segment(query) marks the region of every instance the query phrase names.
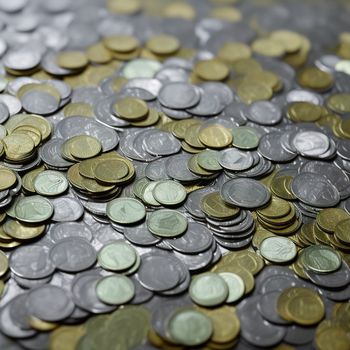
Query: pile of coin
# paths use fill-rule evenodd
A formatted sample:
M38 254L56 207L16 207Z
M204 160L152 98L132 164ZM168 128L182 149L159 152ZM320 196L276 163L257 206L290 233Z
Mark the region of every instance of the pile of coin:
M37 350L184 349L286 349L349 350L350 247L350 60L349 7L340 0L331 2L210 0L198 2L191 1L123 0L59 2L48 1L0 0L0 279L0 348Z

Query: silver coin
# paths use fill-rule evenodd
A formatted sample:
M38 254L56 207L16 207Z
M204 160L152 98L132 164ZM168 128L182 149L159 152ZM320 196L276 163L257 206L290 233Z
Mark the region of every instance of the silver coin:
M261 125L265 125L269 126L277 124L282 120L282 110L275 104L269 101L257 101L252 103L249 107L247 111L246 116L249 120L253 122Z
M271 199L271 194L266 187L266 186L256 180L250 179L237 178L228 181L221 187L220 194L223 199L229 204L245 208L250 209L261 207L267 203Z
M325 135L319 132L313 131L306 131L304 132L300 132L296 134L292 141L294 146L298 152L302 155L308 156L315 157L319 156L323 154L328 150L330 145L329 138Z
M147 152L153 155L158 156L164 156L173 154L179 152L181 148L181 144L172 134L167 132L154 130L153 132L149 134L147 138L144 139L144 145Z
M97 258L97 254L95 250L89 242L85 239L78 237L71 237L69 238L64 238L60 240L50 249L49 256L52 263L56 268L62 271L71 272L79 272L84 270L90 267L95 263Z
M9 265L12 272L20 277L31 279L37 279L44 278L49 276L53 273L55 268L51 262L49 258L49 248L45 246L37 245L29 245L25 246L21 246L11 253L9 260Z
M187 83L179 82L173 82L175 83L170 83L163 85L159 92L158 98L161 104L169 108L178 109L185 109L194 106L199 102L200 98L200 92L194 86Z
M311 173L306 172L295 176L291 184L291 189L293 193L298 199L307 204L313 206L320 208L326 207L330 207L334 206L339 203L340 197L339 192L335 186L331 184L327 178L321 174Z
M70 298L68 293L63 289L59 287L48 284L47 285L39 287L30 291L28 295L28 307L32 315L44 321L51 322L56 322L64 319L70 316L74 309L74 304Z
M86 239L87 241L91 241L93 237L93 234L89 226L81 222L62 222L54 225L50 227L48 234L51 240L56 243L63 239L73 237L78 237Z
M253 159L250 153L248 152L241 151L237 149L231 148L224 150L220 152L219 159L218 158L219 164L224 168L233 171L241 171L249 169L253 164Z
M54 207L54 214L52 220L59 222L71 221L75 221L79 219L83 215L84 209L78 200L71 197L64 196L51 199L50 200Z

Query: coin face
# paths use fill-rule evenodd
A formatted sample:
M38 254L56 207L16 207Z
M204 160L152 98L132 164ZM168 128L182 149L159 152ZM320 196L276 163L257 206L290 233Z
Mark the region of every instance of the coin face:
M41 196L30 196L28 197L24 197L17 202L15 208L15 214L18 220L29 223L33 223L44 222L52 216L53 212L53 206L49 200Z
M107 215L114 221L118 223L126 224L130 223L134 223L141 220L145 216L146 212L145 213L145 208L142 203L134 199L130 198L120 199L116 199L107 204Z
M294 259L297 253L297 250L295 245L292 241L287 238L283 237L268 237L263 240L260 245L259 249L261 254L265 259L278 263L282 263L290 261Z

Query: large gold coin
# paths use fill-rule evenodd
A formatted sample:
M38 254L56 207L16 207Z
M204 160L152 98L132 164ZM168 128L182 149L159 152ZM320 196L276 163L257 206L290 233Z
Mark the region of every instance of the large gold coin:
M239 214L240 210L239 208L227 205L222 199L219 192L213 192L203 197L200 203L200 207L203 212L210 217L220 219L226 219L233 218Z
M325 90L330 88L333 84L333 80L332 76L328 73L319 69L316 67L308 67L299 72L299 73L297 77L297 80L300 85L304 87L316 90Z
M199 139L202 143L208 147L213 148L223 148L231 144L232 140L232 133L228 129L223 126L219 124L212 124L200 130L199 135Z
M256 39L252 44L252 50L258 54L270 57L280 57L284 55L285 53L285 48L283 44L278 40L272 39L274 38L259 38L261 39Z
M290 213L291 209L289 202L280 198L273 196L269 204L264 208L258 209L257 213L265 217L273 219L284 217Z

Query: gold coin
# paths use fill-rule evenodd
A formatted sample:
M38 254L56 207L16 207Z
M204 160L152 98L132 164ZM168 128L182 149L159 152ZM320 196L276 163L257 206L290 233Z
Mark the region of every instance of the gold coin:
M223 148L231 144L233 138L232 137L232 133L226 128L219 124L212 124L202 129L201 129L198 136L200 141L206 146L212 148Z
M344 328L337 326L328 327L321 332L316 333L315 342L318 350L349 350L349 344L350 340L347 332Z
M99 193L104 193L112 190L116 187L113 185L103 185L99 183L95 180L94 179L86 178L83 177L81 181L81 183L84 189L92 193L98 194Z
M126 54L134 51L138 48L140 44L138 40L134 36L122 35L118 35L114 36L111 36L103 39L103 43L105 47L112 51L115 51L119 53L124 53Z
M78 343L80 339L85 335L86 331L85 327L80 325L78 326L61 326L53 331L50 335L50 347L49 345L50 350L75 350Z
M338 93L332 95L327 99L326 103L328 107L329 108L334 111L342 114L345 113L349 113L350 111L350 93Z
M100 181L104 183L112 183L110 184L116 183L123 178L129 173L129 169L125 162L121 160L117 159L108 159L110 160L99 161L96 165L94 172L96 180Z
M193 125L200 124L200 123L198 120L194 119L185 119L174 123L173 126L172 132L174 136L180 139L184 139L185 137L186 130L191 126Z
M9 267L8 260L7 256L0 250L0 277L3 277L6 273L7 272ZM1 296L1 292L0 294Z
M277 40L270 38L259 38L261 39L256 39L252 44L251 46L253 51L261 55L271 57L280 57L284 55L285 53L285 48L283 44L278 40Z
M85 68L88 64L88 60L84 52L78 51L68 51L60 53L59 53L57 57L57 64L61 67L67 69L75 70Z
M138 127L143 127L150 126L155 124L160 120L160 116L159 112L155 109L151 108L146 116L146 117L144 120L131 122L130 124L133 126Z
M238 275L243 279L245 287L245 295L249 294L254 289L255 283L254 277L252 273L248 270L246 268L242 267L237 264L231 264L233 263L229 264L225 264L219 265L214 266L213 271L217 273L224 272L230 272L234 273Z
M271 183L270 190L271 188L272 193L281 198L288 200L292 200L296 198L292 192L291 191L291 185L293 178L293 177L289 175L285 175L281 176L280 175L274 177Z
M107 50L103 43L99 42L90 46L86 49L86 55L89 61L93 63L104 64L109 62L112 60L112 56L109 50Z
M308 102L295 102L288 105L287 113L287 117L293 121L296 122L314 122L319 120L322 116L323 111L322 107Z
M335 230L338 223L344 220L346 220L350 218L349 214L343 209L339 208L328 208L322 210L317 214L316 221L320 228L325 231L329 233L334 233Z
M97 155L101 152L102 148L102 146L99 140L98 140L94 137L87 135L79 135L81 136L76 136L70 139L69 149L69 153L75 158L82 159L86 159L91 158Z
M71 185L81 190L83 190L85 189L82 183L84 177L80 175L79 170L79 164L75 164L69 168L67 174L67 178Z
M26 125L22 125L18 126L13 130L12 134L23 134L29 136L33 140L34 146L35 147L37 147L41 142L41 131L34 127Z
M208 194L203 197L200 203L200 207L203 212L210 217L220 219L227 219L236 217L239 214L240 210L239 208L227 205L222 199L219 192L213 192Z
M24 240L29 240L37 237L42 234L45 230L45 225L36 226L26 225L16 220L9 220L4 223L3 228L4 232L8 235L14 239L19 241Z
M270 88L274 90L278 85L280 81L280 78L274 73L270 71L266 70L260 70L258 71L253 71L248 73L245 77L243 81L247 81L251 80L253 81L264 82L264 84L268 85Z
M260 63L254 59L252 58L246 58L244 59L240 59L236 61L232 64L234 72L240 75L244 75L253 72L261 71L262 67Z
M237 9L232 7L215 7L211 12L211 17L230 22L237 22L241 20L242 16L241 12Z
M210 318L213 324L213 334L210 341L220 344L224 344L233 341L238 335L240 331L240 322L238 318L234 307L228 306L222 306L222 307L211 309L202 308L198 307L198 309Z
M204 149L205 147L205 145L200 141L199 137L199 133L201 128L201 124L194 124L190 126L189 126L186 131L185 134L184 141L191 146L200 149Z
M285 51L288 53L292 53L297 51L301 48L302 44L302 39L301 35L295 32L287 30L277 30L273 32L272 32L270 36L270 38L277 41L283 46Z
M34 143L31 137L27 135L23 134L12 134L8 135L2 140L4 144L6 158L13 161L21 161L21 159L24 159L30 155L34 149Z
M177 51L178 51L180 47L180 43L178 39L176 37L169 35L155 35L148 39L145 45L152 52L157 55L169 55L173 54Z
M142 2L139 0L127 0L129 1L121 0L107 0L107 2L106 6L109 11L115 13L125 15L130 15L135 14L141 10L142 8Z
M237 42L228 42L222 46L219 50L217 55L219 59L220 59L228 63L232 63L239 60L244 59L250 58L252 53L251 54L251 50L249 46L243 43Z
M176 18L185 18L183 19L191 20L195 18L196 14L195 9L189 4L185 2L181 1L171 1L165 8L163 13L165 17ZM156 14L159 15L159 11L157 9Z
M87 103L77 102L75 103L70 103L66 105L63 109L63 112L66 117L75 116L80 116L93 117L94 113L91 105Z
M3 167L0 167L0 191L2 191L10 188L16 183L17 179L15 173L11 170L7 168Z
M194 71L197 76L201 79L205 80L206 81L221 81L227 78L228 77L230 72L228 67L223 63L218 60L214 59L210 59L208 60L203 60L196 63L194 67Z
M243 250L245 251L231 252L230 253L223 255L223 256L221 260L222 264L234 264L244 268L251 272L254 275L258 274L263 268L264 266L264 262L262 258L254 252L249 250Z
M273 92L270 86L269 86L263 82L257 81L244 81L238 86L237 93L238 95L241 100L245 103L250 104L255 101L262 100L269 100L272 96Z
M308 67L301 70L297 76L297 80L299 84L303 87L304 87L316 90L325 90L330 88L333 84L333 80L332 76L328 73L319 69L320 68L314 67Z
M59 325L60 324L43 321L36 317L31 315L28 321L30 326L36 330L43 332L47 332L56 329Z
M120 118L132 121L137 121L146 117L149 110L147 105L143 100L136 98L130 97L126 97L116 102L113 107L116 113Z
M34 193L33 194L36 192L34 186L34 180L36 176L45 170L45 168L46 167L42 166L41 167L34 169L25 174L22 178L22 186L24 190L30 193Z
M346 244L350 244L350 220L348 217L348 219L338 222L335 228L335 237L342 242Z
M181 146L184 151L188 153L195 154L202 152L203 148L202 147L200 148L193 147L184 141L181 141Z
M264 208L257 210L257 213L265 217L270 218L279 218L284 217L290 213L291 212L291 208L290 203L280 198L273 196L269 204Z

